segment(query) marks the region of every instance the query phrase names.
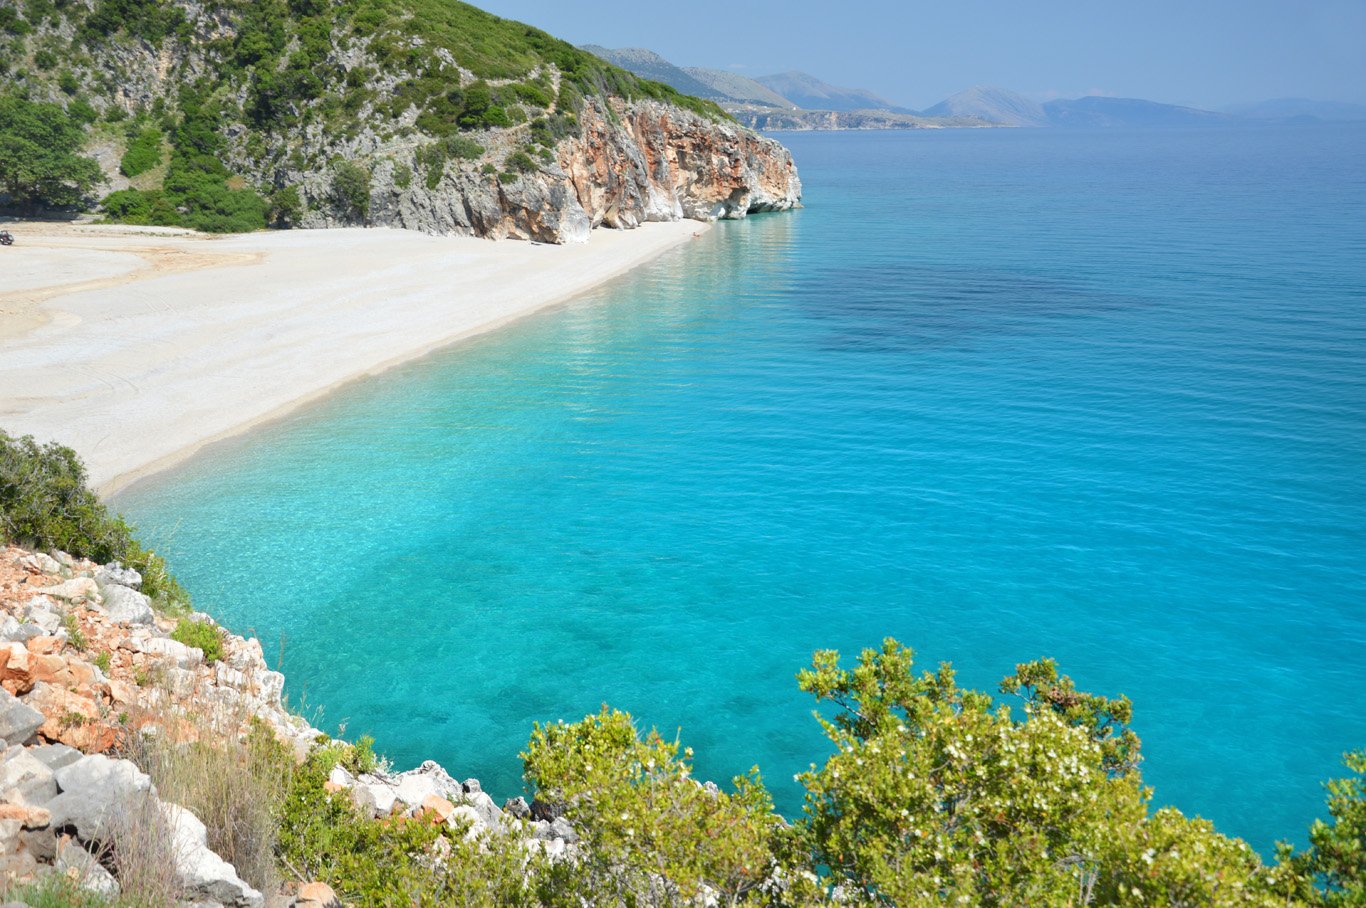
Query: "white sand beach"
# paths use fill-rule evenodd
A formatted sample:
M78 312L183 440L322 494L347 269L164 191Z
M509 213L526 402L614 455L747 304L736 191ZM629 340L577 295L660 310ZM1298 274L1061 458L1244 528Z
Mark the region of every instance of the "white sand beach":
M68 444L83 457L95 486L106 493L183 459L207 444L288 412L348 382L573 297L697 235L706 225L685 221L648 225L632 231L596 230L585 245L565 246L431 236L386 228L273 232L208 238L178 231L42 224L12 225L17 243L0 251L0 430Z

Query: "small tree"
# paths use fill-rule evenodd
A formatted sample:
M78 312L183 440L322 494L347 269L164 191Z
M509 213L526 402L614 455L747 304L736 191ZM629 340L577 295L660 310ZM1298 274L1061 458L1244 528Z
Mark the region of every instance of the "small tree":
M333 172L333 198L339 214L344 218L350 220L358 220L367 226L370 201L371 174L367 169L351 161L341 160L335 164Z
M604 707L600 713L573 724L537 725L524 755L526 778L537 786L539 800L560 805L587 845L580 866L579 894L595 904L656 905L699 903L709 889L723 904L734 905L755 895L774 870L774 841L780 825L756 770L735 780L733 794L700 783L691 777L691 753L652 730L642 739L628 714Z
M91 190L104 179L99 167L93 159L76 154L84 141L84 133L79 124L58 105L34 102L11 96L0 97L0 185L9 196L12 203L31 213L43 207L63 207L83 204Z

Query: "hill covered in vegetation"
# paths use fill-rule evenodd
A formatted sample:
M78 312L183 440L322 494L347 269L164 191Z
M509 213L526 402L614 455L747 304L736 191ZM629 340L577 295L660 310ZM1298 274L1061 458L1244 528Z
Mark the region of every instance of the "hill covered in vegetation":
M104 209L113 219L227 231L278 225L384 224L440 233L527 237L558 242L584 239L594 226L631 227L648 220L729 217L795 206L801 193L794 164L784 148L736 125L718 106L627 72L534 28L447 0L31 0L0 9L0 64L11 93L28 101L56 105L89 134L88 146L106 172Z

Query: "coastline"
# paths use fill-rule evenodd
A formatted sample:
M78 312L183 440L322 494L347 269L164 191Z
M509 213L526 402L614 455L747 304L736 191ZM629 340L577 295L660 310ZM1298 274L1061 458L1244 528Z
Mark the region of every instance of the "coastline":
M566 246L430 236L399 230L358 228L264 233L224 237L88 226L20 225L18 244L4 250L7 268L0 276L0 428L73 447L87 464L90 483L104 496L182 462L209 444L239 435L329 395L340 387L576 297L699 235L711 226L694 220L648 224L630 231L596 230L587 244Z

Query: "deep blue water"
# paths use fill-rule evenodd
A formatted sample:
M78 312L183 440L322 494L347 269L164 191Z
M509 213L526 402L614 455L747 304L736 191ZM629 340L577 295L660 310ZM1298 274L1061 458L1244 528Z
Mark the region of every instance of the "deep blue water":
M1366 744L1366 169L1366 130L1323 128L1071 132L1017 130L788 135L807 187L807 209L732 224L576 302L356 385L304 413L210 452L116 500L167 554L201 607L282 652L291 695L351 734L370 732L400 765L434 757L502 797L521 791L517 756L534 720L577 718L608 701L694 745L701 773L720 779L759 764L786 811L799 809L792 775L826 752L794 674L818 647L854 651L892 634L916 648L925 667L951 659L965 684L990 687L1020 660L1052 655L1086 689L1131 696L1157 801L1203 815L1265 850L1278 837L1301 839L1343 751Z

